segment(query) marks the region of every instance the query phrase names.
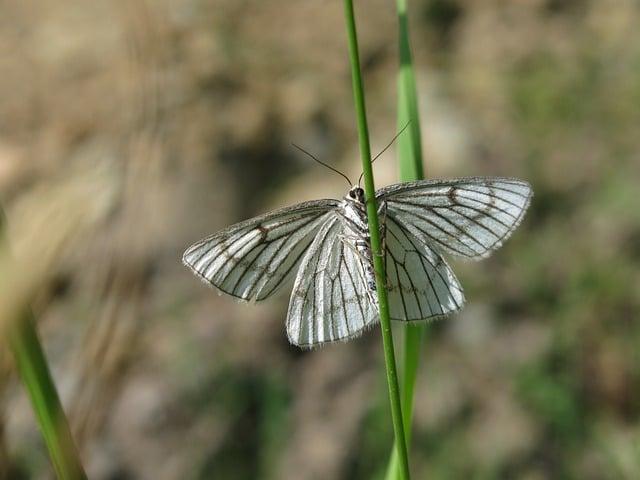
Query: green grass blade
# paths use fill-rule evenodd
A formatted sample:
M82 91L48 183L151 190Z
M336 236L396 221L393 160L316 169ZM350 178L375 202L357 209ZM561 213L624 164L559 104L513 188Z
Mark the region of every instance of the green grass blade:
M68 424L48 368L46 360L35 329L33 318L29 312L24 318L13 323L7 330L7 334L17 369L28 393L58 479L73 480L86 478L75 448Z
M374 269L376 273L376 287L379 303L379 312L388 385L395 439L396 450L398 454L399 469L404 480L410 480L408 459L403 426L401 403L399 392L393 341L390 322L389 308L385 283L386 276L381 251L381 244L379 232L379 222L377 211L373 173L363 85L361 74L355 19L352 0L344 0L344 7L348 39L353 88L358 130L359 143L364 177L364 184L367 201L367 213L371 238L371 246L373 254Z
M58 480L75 480L86 479L71 433L70 429L49 370L44 353L35 328L35 322L32 314L28 309L21 318L11 319L6 319L5 330L8 345L12 352L17 370L30 398L33 409L49 452ZM0 208L0 235L4 221L3 213Z
M421 134L416 84L410 43L407 8L407 0L397 0L397 10L399 26L399 58L400 62L398 74L398 129L402 128L408 124L407 133L400 136L398 140L398 150L400 177L401 181L410 181L424 178L422 153ZM401 375L401 394L405 443L408 449L410 445L414 390L417 372L423 341L425 329L425 325L403 325L403 346L400 365ZM386 480L395 480L400 478L401 471L396 447L391 453L386 476Z

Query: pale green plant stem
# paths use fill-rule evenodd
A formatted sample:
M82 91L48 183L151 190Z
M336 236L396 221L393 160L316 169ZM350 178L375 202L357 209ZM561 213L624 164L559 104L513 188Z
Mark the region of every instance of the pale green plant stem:
M363 85L361 73L354 10L352 0L344 0L344 7L348 39L353 89L358 129L359 144L363 169L365 193L367 200L367 212L373 257L374 268L376 275L376 287L379 304L379 312L386 370L396 448L398 456L401 479L410 480L409 465L403 425L401 403L399 392L394 350L387 294L385 283L386 276L382 254L372 164Z
M13 355L16 367L30 399L35 416L48 449L55 472L59 480L81 480L87 478L79 458L71 433L68 422L65 415L40 342L35 327L35 320L31 311L27 308L19 318L9 319L5 325L5 332L8 345ZM0 206L0 237L4 232L4 215Z
M405 181L410 181L424 178L420 124L417 93L410 41L407 10L407 0L397 0L399 58L400 62L398 74L398 129L402 128L408 124L408 131L398 138L398 149L400 180ZM400 359L401 382L400 383L405 443L409 449L411 441L411 436L414 390L425 329L425 325L421 324L411 325L407 324L403 326L403 347ZM386 480L396 480L402 477L396 447L391 453L386 475Z

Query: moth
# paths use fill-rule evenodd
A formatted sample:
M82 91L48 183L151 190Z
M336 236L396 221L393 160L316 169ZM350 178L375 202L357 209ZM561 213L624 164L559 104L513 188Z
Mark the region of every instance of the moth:
M231 226L192 245L183 255L183 262L201 279L225 293L241 299L261 301L269 297L291 278L295 277L286 320L286 333L291 343L305 348L356 337L378 322L379 317L365 193L358 185L353 185L342 200L328 199L310 201L274 211ZM485 258L508 238L521 222L532 197L532 189L527 182L509 178L475 177L444 180L425 180L391 185L376 191L375 200L379 215L390 312L392 320L412 322L445 316L460 309L465 301L462 287L442 254L448 254L474 260Z

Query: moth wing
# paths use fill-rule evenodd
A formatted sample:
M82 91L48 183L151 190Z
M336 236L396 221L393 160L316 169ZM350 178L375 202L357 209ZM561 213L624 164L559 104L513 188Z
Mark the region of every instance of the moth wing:
M304 256L294 284L287 317L287 335L292 344L300 346L310 347L340 340L347 340L357 336L368 327L376 323L378 319L377 305L368 292L361 258L351 245L344 240L342 220L337 216L324 224Z
M530 203L533 194L529 183L515 179L486 177L488 178L465 178L442 181L425 180L394 185L379 190L376 194L379 204L385 204L389 215L420 240L443 252L475 260L487 257L494 250L501 246L519 225Z
M183 263L205 282L228 294L246 300L254 299L261 300L273 294L295 270L322 225L334 217L338 201L327 199L307 202L271 212L231 226L196 243L187 249L183 256Z
M387 287L391 319L410 321L427 319L449 314L461 308L465 301L462 288L453 271L438 252L416 236L390 213L387 218L385 232L385 244Z

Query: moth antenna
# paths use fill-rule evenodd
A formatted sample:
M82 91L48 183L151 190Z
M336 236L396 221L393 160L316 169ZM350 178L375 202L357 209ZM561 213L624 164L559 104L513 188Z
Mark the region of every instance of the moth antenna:
M348 183L349 187L352 187L353 185L348 176L343 173L335 168L323 162L307 151L294 143L291 145L307 155L315 161L325 167L342 176Z
M388 148L389 148L404 131L409 125L412 122L409 120L402 128L385 147L371 160L372 165ZM363 171L360 175L358 182L358 186L360 186L360 183L364 174L364 172Z

